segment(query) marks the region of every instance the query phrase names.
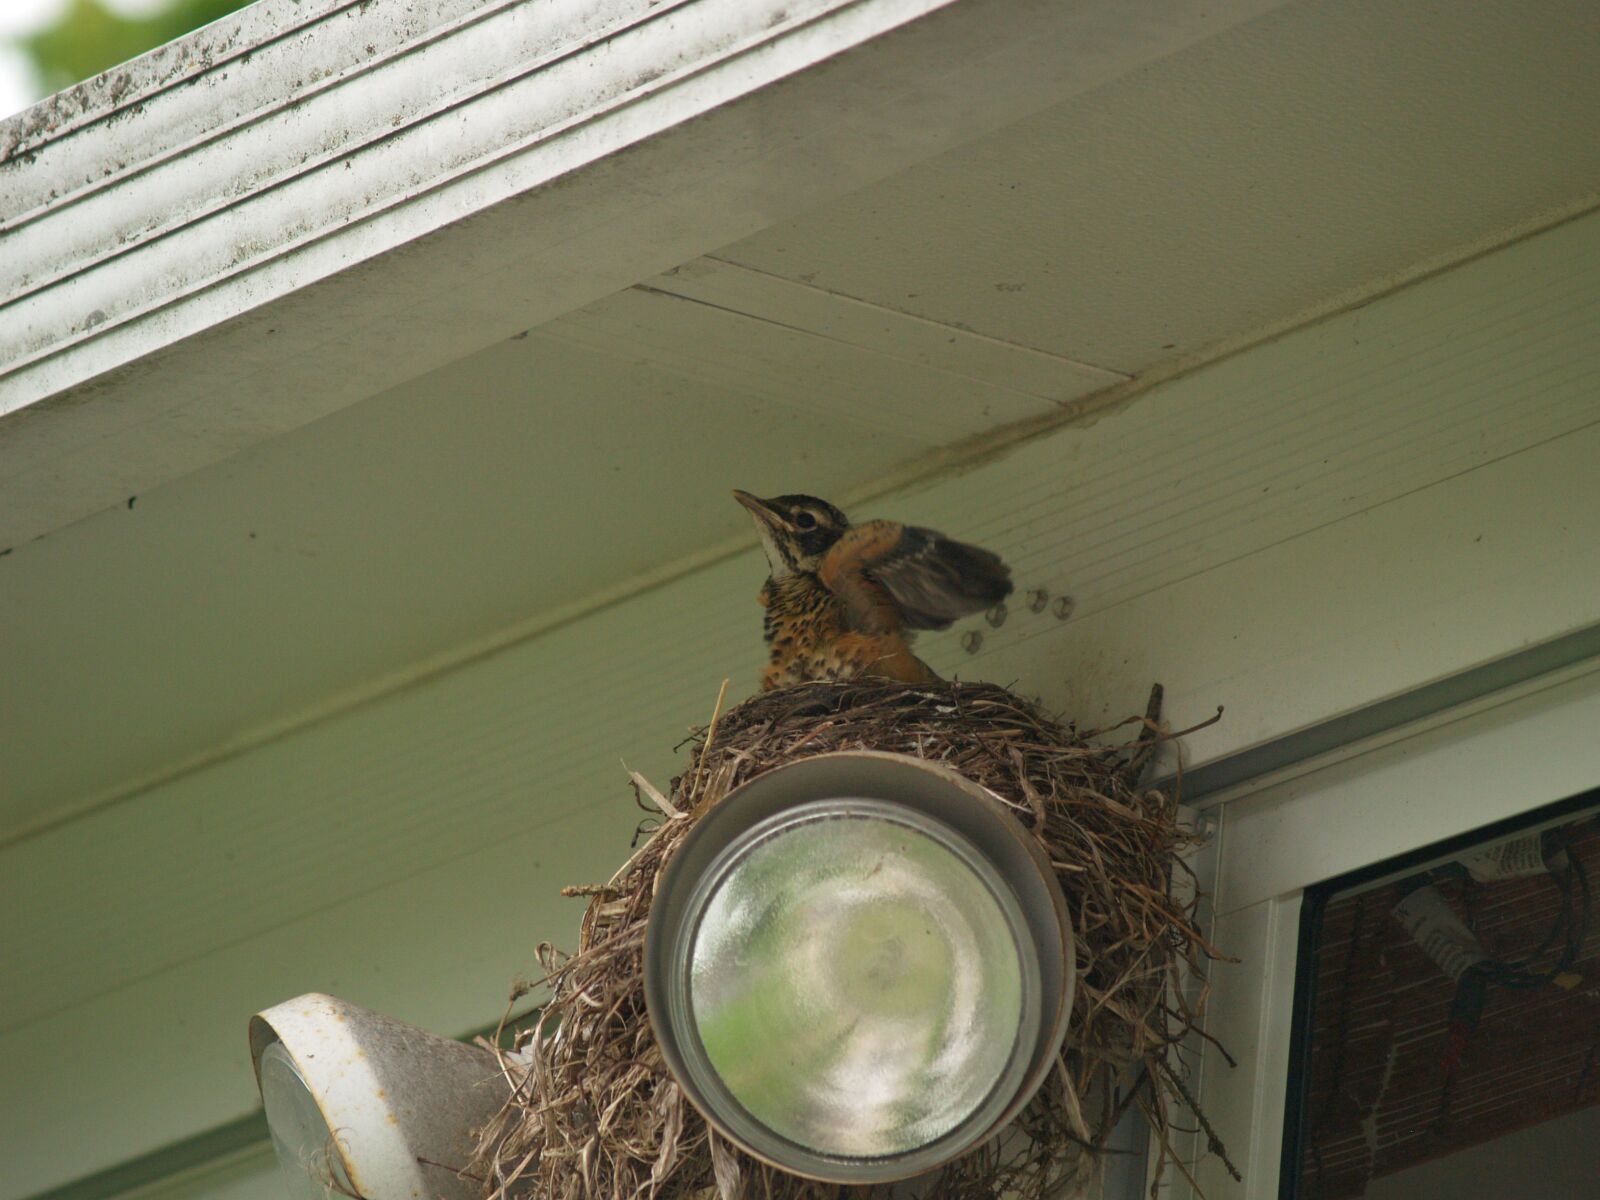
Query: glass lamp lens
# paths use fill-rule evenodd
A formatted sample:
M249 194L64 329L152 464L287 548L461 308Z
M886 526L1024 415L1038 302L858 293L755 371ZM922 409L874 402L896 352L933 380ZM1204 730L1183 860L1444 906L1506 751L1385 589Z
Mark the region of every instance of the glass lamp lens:
M354 1195L327 1125L296 1064L281 1042L273 1042L262 1052L260 1060L260 1090L274 1148L291 1195L297 1200L328 1200L341 1194L328 1184L334 1180L346 1193Z
M842 800L837 808L776 825L723 864L691 941L688 990L693 1023L710 1064L737 1103L774 1134L817 1153L847 1158L876 1158L906 1153L947 1134L982 1107L1007 1070L1021 1031L1024 981L1017 932L989 881L942 837L879 812L851 812Z

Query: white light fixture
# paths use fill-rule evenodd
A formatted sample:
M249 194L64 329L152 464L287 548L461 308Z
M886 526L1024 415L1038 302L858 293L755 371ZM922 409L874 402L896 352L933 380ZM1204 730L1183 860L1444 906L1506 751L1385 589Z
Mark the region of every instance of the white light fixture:
M258 1083L275 1149L296 1200L324 1200L341 1192L372 1200L475 1200L482 1192L477 1182L456 1175L475 1147L472 1131L496 1113L508 1095L507 1085L491 1054L323 994L311 993L258 1013L250 1022L250 1041Z
M664 1058L692 1102L719 1131L757 1157L791 1172L834 1182L861 1184L911 1178L971 1149L1007 1123L1036 1091L1059 1051L1071 1005L1074 954L1064 901L1046 854L992 795L959 774L915 758L871 751L823 755L773 770L727 795L686 837L659 882L647 932L644 978L650 1019Z

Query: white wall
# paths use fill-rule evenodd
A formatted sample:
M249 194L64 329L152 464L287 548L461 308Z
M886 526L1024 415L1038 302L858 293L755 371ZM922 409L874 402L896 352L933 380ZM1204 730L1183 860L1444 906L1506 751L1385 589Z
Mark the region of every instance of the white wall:
M570 940L580 907L555 895L560 884L601 879L623 856L636 819L619 758L665 785L685 725L706 719L725 673L738 697L753 687L759 662L758 559L744 555L0 851L7 970L0 998L0 1125L7 1139L0 1200L29 1195L240 1117L256 1104L243 1034L249 1013L303 990L324 989L444 1032L458 1033L496 1018L512 977L531 970L537 940ZM1076 598L1072 620L1022 607L970 657L950 634L928 640L927 655L941 670L1013 684L1090 723L1138 710L1153 679L1167 684L1171 720L1189 723L1226 704L1225 721L1190 740L1195 762L1218 757L1597 622L1600 569L1600 218L1577 222L1163 386L1089 428L1061 431L980 466L885 500L878 509L996 547L1013 563L1019 585Z

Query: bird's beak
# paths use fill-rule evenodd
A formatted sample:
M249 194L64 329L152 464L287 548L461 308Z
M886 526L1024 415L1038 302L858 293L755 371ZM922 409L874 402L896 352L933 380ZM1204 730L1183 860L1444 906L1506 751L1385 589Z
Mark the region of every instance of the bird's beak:
M775 527L781 523L781 519L769 502L750 493L734 488L731 495L748 510L760 525Z

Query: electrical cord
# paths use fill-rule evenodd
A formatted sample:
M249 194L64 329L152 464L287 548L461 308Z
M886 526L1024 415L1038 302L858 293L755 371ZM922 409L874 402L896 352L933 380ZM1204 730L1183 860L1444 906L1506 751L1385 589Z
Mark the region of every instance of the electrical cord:
M1481 1019L1490 985L1515 990L1533 990L1557 985L1580 957L1591 917L1592 896L1586 868L1568 849L1578 827L1571 826L1546 833L1542 854L1562 900L1550 930L1535 950L1519 960L1504 960L1487 957L1466 967L1460 974L1449 1013L1447 1041L1440 1059L1444 1077L1439 1106L1432 1126L1436 1132L1448 1122L1456 1077L1463 1054ZM1560 950L1554 963L1546 969L1535 969L1533 965L1559 945Z

